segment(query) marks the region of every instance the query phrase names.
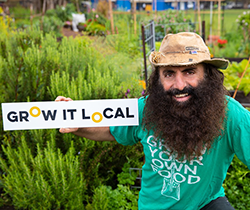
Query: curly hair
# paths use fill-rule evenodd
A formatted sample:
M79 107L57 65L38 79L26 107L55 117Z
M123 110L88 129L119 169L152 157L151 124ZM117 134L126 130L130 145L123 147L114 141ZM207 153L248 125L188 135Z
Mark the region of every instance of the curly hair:
M177 159L184 159L191 160L200 156L204 153L204 149L210 150L213 143L216 138L222 135L224 128L224 123L226 114L226 102L225 97L228 93L223 85L224 76L222 72L210 65L204 64L205 75L203 80L199 82L197 87L188 86L181 91L177 89L165 91L159 79L159 69L156 67L149 80L149 86L145 95L146 99L146 103L143 113L143 129L148 132L153 131L156 138L164 142L170 153L175 154ZM176 91L189 93L192 97L186 102L180 103L172 98L173 94L176 94Z

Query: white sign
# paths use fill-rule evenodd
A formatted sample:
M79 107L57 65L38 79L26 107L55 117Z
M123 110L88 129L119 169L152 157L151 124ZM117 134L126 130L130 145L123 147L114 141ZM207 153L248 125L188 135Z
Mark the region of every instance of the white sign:
M138 99L105 99L103 100L89 100L79 101L57 102L34 102L12 103L2 103L3 124L4 130L21 130L36 129L59 128L88 127L117 126L134 125L138 125Z

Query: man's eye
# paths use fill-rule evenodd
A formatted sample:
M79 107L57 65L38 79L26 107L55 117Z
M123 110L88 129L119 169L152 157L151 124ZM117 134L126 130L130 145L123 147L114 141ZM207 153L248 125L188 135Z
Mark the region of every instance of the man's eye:
M187 71L188 76L189 75L192 75L196 73L193 71Z
M173 73L165 73L164 76L168 78L173 76Z

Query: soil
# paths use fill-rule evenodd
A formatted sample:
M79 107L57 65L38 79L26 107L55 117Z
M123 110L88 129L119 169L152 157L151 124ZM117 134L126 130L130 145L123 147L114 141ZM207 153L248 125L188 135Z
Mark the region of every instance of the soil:
M62 30L62 32L63 36L67 36L68 37L72 36L74 38L77 36L84 36L82 32L74 32L71 28L67 28L63 27Z

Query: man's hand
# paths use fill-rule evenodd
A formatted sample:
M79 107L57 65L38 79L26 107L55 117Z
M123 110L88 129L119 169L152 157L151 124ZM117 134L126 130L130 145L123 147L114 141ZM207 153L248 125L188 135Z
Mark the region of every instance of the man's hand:
M55 100L56 102L61 101L74 101L70 98L67 98L63 96L58 96Z
M59 132L64 133L70 133L78 131L79 128L61 128L60 127ZM58 96L55 100L56 102L63 101L67 101L65 102L70 101L74 101L70 98L67 98L63 96Z

